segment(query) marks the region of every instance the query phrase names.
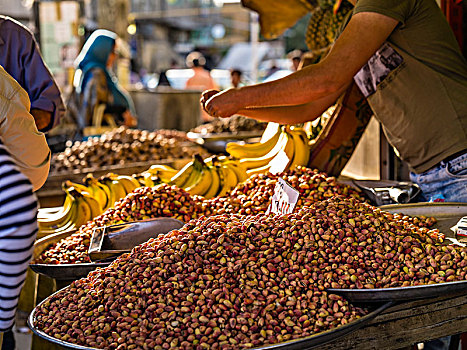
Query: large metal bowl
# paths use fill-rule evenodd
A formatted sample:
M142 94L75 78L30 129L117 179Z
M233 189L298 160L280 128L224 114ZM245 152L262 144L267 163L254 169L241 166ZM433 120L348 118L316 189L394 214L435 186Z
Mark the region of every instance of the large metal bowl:
M433 298L438 297L441 295L446 296L467 294L467 281L456 281L436 284L393 288L357 289L337 289L331 288L326 290L340 295L352 302L373 302L402 301ZM400 213L412 216L421 216L434 217L438 220L434 227L438 229L447 236L445 243L447 244L451 243L454 237L454 233L450 229L463 216L467 215L467 203L462 203L446 202L444 203L418 203L391 205L380 206L382 210L392 213Z
M103 263L68 264L30 264L29 267L35 272L57 280L65 280L67 281L76 280L80 278L85 277L92 271L99 267L109 266L110 262L105 262ZM33 258L34 259L38 258L42 253L45 250L51 245L56 243L75 232L76 231L66 232L54 234L44 237L36 241L34 245Z
M378 302L378 303L390 301L407 301L421 299L426 299L435 298L441 296L448 296L467 295L467 281L457 281L455 282L450 282L426 285L391 288L357 289L343 289L331 288L327 289L328 292L337 294L352 302Z
M281 350L293 350L312 349L330 341L332 341L364 326L394 303L389 302L375 306L368 314L350 323L324 332L318 333L308 337L275 344L267 345L253 349L259 349L264 350L268 349ZM94 348L78 345L57 339L45 333L36 327L35 326L35 315L37 311L43 303L49 300L55 295L67 287L66 287L56 292L44 300L34 308L28 318L28 325L33 332L38 336L50 342L58 345L66 349L81 350L96 350Z

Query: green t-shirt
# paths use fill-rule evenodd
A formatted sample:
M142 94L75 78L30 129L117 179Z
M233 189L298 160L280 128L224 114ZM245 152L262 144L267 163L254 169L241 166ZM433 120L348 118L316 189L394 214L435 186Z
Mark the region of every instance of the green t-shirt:
M417 173L424 172L452 154L467 149L467 62L461 53L455 37L435 0L358 0L353 12L354 15L363 12L376 12L398 20L399 24L389 37L387 41L355 76L354 80L367 98L373 111L382 124L389 141L398 151L400 155Z

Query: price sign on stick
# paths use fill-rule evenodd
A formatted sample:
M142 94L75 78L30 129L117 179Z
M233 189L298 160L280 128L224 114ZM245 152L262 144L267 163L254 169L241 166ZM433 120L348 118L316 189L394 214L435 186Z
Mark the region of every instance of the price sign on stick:
M299 196L299 192L295 189L283 179L279 178L277 183L275 187L274 193L272 197L271 203L268 208L267 213L282 214L292 213L297 202Z

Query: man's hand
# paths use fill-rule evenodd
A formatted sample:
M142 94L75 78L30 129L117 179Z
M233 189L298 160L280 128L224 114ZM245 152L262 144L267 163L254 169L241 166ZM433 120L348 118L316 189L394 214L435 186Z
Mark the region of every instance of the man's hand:
M219 118L227 118L237 113L241 109L241 105L242 101L237 94L237 90L232 88L212 95L212 91L207 91L203 94L202 101L204 97L205 101L203 105L204 110L212 116ZM210 98L206 100L207 96Z
M200 99L200 103L204 111L205 110L207 112L205 108L206 102L213 96L219 93L221 91L217 90L211 89L203 92Z
M50 112L38 109L31 109L30 112L34 118L37 129L40 131L44 129L49 126L52 117L52 113Z

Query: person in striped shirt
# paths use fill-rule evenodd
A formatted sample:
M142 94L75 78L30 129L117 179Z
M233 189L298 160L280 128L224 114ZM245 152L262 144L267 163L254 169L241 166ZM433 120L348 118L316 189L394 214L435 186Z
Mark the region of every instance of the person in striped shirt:
M44 134L38 131L33 117L30 113L30 101L27 93L0 65L0 349L2 334L12 328L19 295L25 279L27 268L32 256L34 241L38 230L37 219L37 200L33 192L40 188L44 183L48 174L50 162L50 152Z

